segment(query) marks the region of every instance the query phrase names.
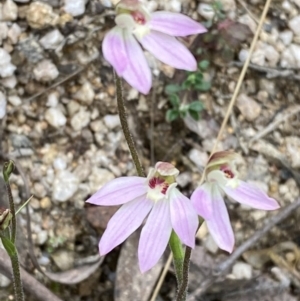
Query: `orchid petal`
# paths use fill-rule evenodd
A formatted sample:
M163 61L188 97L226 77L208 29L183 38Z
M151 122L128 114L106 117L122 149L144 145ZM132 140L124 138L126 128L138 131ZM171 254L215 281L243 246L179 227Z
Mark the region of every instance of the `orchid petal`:
M170 214L169 202L165 199L156 202L147 220L146 224L141 231L141 235L139 243L138 251L139 263L141 272L145 272L150 269L155 265L162 255L167 246L171 234L172 228Z
M194 249L195 243L195 237L199 222L198 223L198 218L197 214L192 205L190 200L181 193L175 188L173 188L170 194L170 209L172 226L174 230L184 244Z
M212 199L212 189L214 184L208 183L204 183L194 191L191 197L191 202L196 211L199 215L205 219L209 219L212 215L213 214Z
M274 210L280 207L276 200L270 197L264 192L257 187L248 183L239 180L239 184L236 188L232 188L227 186L220 186L228 196L240 203L245 204L252 207L256 209L269 210Z
M104 185L102 188L89 198L86 202L97 205L111 206L123 204L133 200L142 195L146 195L148 187L147 186L146 179L142 177L121 177L113 180Z
M122 206L113 216L110 220L104 233L99 243L99 247L100 255L104 255L120 244L140 226L147 215L150 211L154 203L147 199L143 196L136 199Z
M102 45L102 49L104 57L113 67L116 71L119 76L121 76L121 75L126 68L128 60L126 51L124 38L123 35L123 31L120 27L116 26L107 33L104 38Z
M133 87L142 93L147 94L151 88L152 80L152 75L143 52L140 46L130 31L126 29L123 29L124 38L126 51L126 55L127 63L126 68L122 74L122 77Z
M142 38L138 38L143 47L151 53L158 59L164 63L169 65L175 68L190 71L195 71L197 68L197 63L195 59L191 53L187 48L175 38L166 34L153 30Z
M178 13L161 11L158 11L151 14L151 19L149 23L150 28L157 31L173 36L186 36L194 34L199 34L207 32L207 30L204 26L190 18L182 14Z
M223 199L220 191L217 185L214 185L212 192L212 201L213 213L211 217L206 220L207 227L214 240L219 247L220 248L231 253L233 249L234 243L234 236L229 217L228 212Z

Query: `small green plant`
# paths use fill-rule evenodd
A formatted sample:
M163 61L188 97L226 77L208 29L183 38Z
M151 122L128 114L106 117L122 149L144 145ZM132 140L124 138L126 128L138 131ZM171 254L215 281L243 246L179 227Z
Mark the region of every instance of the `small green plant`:
M167 85L165 89L165 93L169 95L169 100L172 106L172 108L167 111L166 115L166 119L169 123L179 118L185 118L189 114L194 120L199 120L200 116L200 112L204 109L202 101L194 101L188 104L181 104L180 101L179 93L186 90L191 91L207 92L211 87L211 82L205 81L203 76L203 72L208 69L209 65L209 61L203 60L198 63L198 69L194 72L189 72L187 77L185 81L181 85L173 84Z

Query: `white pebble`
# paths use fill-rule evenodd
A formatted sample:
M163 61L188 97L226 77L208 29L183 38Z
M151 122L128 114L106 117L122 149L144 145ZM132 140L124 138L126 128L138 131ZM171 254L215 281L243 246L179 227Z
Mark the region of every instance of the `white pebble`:
M204 3L200 3L198 6L197 11L199 14L207 20L212 20L215 14L215 13L211 5L209 4Z
M279 37L283 43L283 44L287 46L291 44L293 37L293 32L289 30L284 30L286 31L282 31L279 35Z
M252 269L251 265L248 264L243 262L238 262L233 266L232 273L236 279L251 279L252 277Z
M300 17L298 14L297 16L291 19L288 23L289 26L292 31L293 31L295 35L300 35Z
M0 22L0 45L2 44L2 40L5 40L7 37L8 32L8 28L6 22Z
M113 115L107 114L109 115L106 115L103 119L104 122L107 127L112 130L113 129L120 125L120 120L118 115Z
M12 44L17 44L19 37L21 34L21 30L20 26L16 23L14 23L8 31L8 37L10 40Z
M85 109L86 108L81 107L79 111L73 116L71 120L71 124L72 128L76 131L78 131L85 127L89 124L90 120L90 112Z
M10 54L5 50L6 49L0 48L0 75L1 77L5 77L12 76L16 68L13 64L10 63L11 59L11 58Z
M55 65L49 60L44 60L40 62L39 62L33 71L35 78L37 81L46 82L51 81L58 77L59 73Z
M8 97L8 102L12 104L14 106L19 106L23 103L22 102L19 96L15 95L12 95Z
M1 119L5 116L6 112L6 108L7 102L4 94L2 94L4 93L0 91L0 119Z
M45 120L52 126L58 128L65 125L67 120L63 113L57 108L50 108L46 110L45 115Z
M83 102L87 104L91 104L93 102L95 94L94 91L93 86L89 83L91 82L85 82L77 92L75 93L74 98Z
M55 159L54 158L53 165L54 169L57 170L65 170L67 167L67 163L63 158L59 157Z
M2 11L2 19L5 21L13 21L17 19L18 15L18 7L12 0L8 0L3 4Z
M56 49L61 43L64 39L64 36L61 34L59 30L56 29L51 31L42 37L39 42L40 42L44 49Z
M17 84L17 80L15 76L13 75L11 76L3 78L0 82L1 82L1 83L4 87L12 89L15 88L16 84Z
M59 101L58 94L57 92L53 92L49 94L47 98L47 101L46 106L51 107L55 107L57 106Z
M85 11L85 0L65 0L64 10L68 13L73 16L77 16L82 15Z
M61 170L63 171L59 171L53 182L53 188L52 186L53 192L52 197L54 201L64 202L68 200L74 195L78 188L79 183L79 179L72 173L66 170Z

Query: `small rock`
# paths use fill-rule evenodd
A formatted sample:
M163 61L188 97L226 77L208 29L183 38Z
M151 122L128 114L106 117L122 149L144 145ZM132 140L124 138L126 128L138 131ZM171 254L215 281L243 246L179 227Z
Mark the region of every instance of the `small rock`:
M295 44L291 44L289 48L296 62L296 66L299 67L300 67L300 45ZM295 67L294 65L293 67Z
M41 38L39 42L40 42L44 49L56 49L61 43L64 39L64 37L60 32L60 31L56 29L51 31Z
M58 77L59 73L55 65L49 60L44 60L40 62L39 62L34 69L33 72L36 80L42 82L46 82L51 81Z
M67 164L66 160L62 159L64 158L59 157L57 159L56 157L54 161L53 162L53 166L55 170L65 170L67 168Z
M236 263L235 263L232 269L232 273L235 277L237 279L251 279L252 277L252 266L246 263L242 262L238 262Z
M17 80L15 76L14 75L12 76L6 77L1 80L0 81L3 86L10 89L16 88L15 87L17 83Z
M50 108L46 110L45 115L45 120L52 126L58 128L65 125L67 121L66 117L64 115L59 108Z
M2 48L0 48L0 76L3 77L7 77L12 76L16 68L12 63L11 65L11 57L9 53L6 50Z
M249 97L245 94L240 94L237 99L237 106L241 112L241 113L245 118L248 121L252 121L254 120L260 115L261 111L261 106L253 99Z
M5 40L7 37L8 32L8 28L6 22L0 22L0 45L2 44L2 40Z
M106 115L103 119L104 122L107 127L112 130L113 129L120 125L120 120L118 115Z
M213 254L216 254L219 248L218 246L210 234L206 237L206 238L204 242L204 245L207 250Z
M298 15L296 16L289 21L288 24L290 28L294 33L296 35L300 36L300 16Z
M4 288L8 287L11 283L11 280L5 276L1 274L0 275L0 288Z
M90 112L85 109L87 108L81 107L80 106L80 110L73 116L71 120L71 124L72 128L76 131L79 131L88 125L90 121Z
M54 179L53 184L53 188L52 186L53 192L52 197L54 201L64 202L68 200L74 195L78 188L79 183L79 179L72 173L66 170L63 170L58 172L58 173Z
M91 173L88 178L89 183L91 192L95 192L99 190L102 186L111 180L113 180L115 177L111 172L106 169L95 167L93 167Z
M68 112L70 116L74 116L76 112L77 113L78 112L80 108L80 104L77 102L73 100L72 99L69 103L68 101L67 108Z
M291 3L287 0L286 0L282 2L282 7L286 12L290 13L292 11L292 7L293 8Z
M54 252L51 256L56 265L61 271L65 271L70 269L73 267L74 263L74 253L63 250L59 250L59 251Z
M59 20L59 16L53 12L53 8L49 5L45 3L37 1L31 3L26 13L26 18L28 23L30 27L37 29L42 29L51 26L55 26L58 22Z
M17 19L18 15L18 7L12 0L8 0L3 4L2 11L2 20L5 21L13 21Z
M257 28L257 24L256 23L248 14L245 14L243 15L238 18L238 22L239 22L248 26L254 35L255 33Z
M45 197L47 193L45 188L41 183L37 182L35 184L34 182L33 189L33 193L35 197L36 195L36 197L41 199Z
M300 138L295 136L290 136L292 137L287 137L285 138L287 153L288 153L292 168L296 168L294 169L300 168Z
M50 107L54 107L53 108L57 106L59 101L58 93L56 92L52 92L48 95L47 100L46 106Z
M45 244L48 238L48 234L47 231L43 230L42 230L37 233L36 242L39 246L40 244L40 246Z
M170 2L169 0L168 7L167 11L168 10L169 10L173 12L181 12L181 1L177 0L171 0Z
M63 1L65 2L64 8L65 12L66 12L73 16L77 16L82 15L85 11L85 0L67 0Z
M47 209L51 208L51 201L49 197L44 197L40 202L40 207L43 209Z
M222 4L222 9L226 12L228 12L236 10L236 5L235 0L222 0L218 1Z
M176 181L181 188L183 188L187 186L187 185L191 183L192 179L192 176L190 172L183 172L181 173L177 176Z
M287 46L290 45L293 39L293 32L289 30L284 30L286 31L282 31L279 35L279 37L283 43L283 44Z
M291 68L295 66L296 65L296 61L292 52L291 48L290 47L285 49L284 50L281 54L280 62L280 66L283 68Z
M75 93L74 98L85 103L89 105L93 102L95 95L93 87L90 82L85 82L77 92Z
M300 9L300 0L292 0L292 2L294 2Z
M110 0L101 0L101 4L105 7L110 8L112 7L112 4Z
M198 6L197 11L199 14L207 20L212 20L215 14L213 7L209 4L204 3L200 3Z
M241 49L238 56L240 61L243 62L245 62L247 59L249 54L249 50L247 49Z
M267 45L265 48L265 57L269 63L269 64L271 67L275 67L279 61L280 55L275 48L271 45Z
M103 121L101 120L96 120L90 123L90 127L93 132L102 132L105 127Z
M251 58L251 62L258 65L263 66L265 65L265 61L266 55L265 53L267 44L263 42L259 41L257 44L256 48L253 53Z
M6 114L6 106L7 104L5 96L3 93L3 92L0 91L0 119L2 119Z
M192 149L189 153L188 158L197 166L199 170L203 170L206 165L208 160L208 156L206 152L202 152L197 149Z
M8 37L10 40L12 44L17 44L18 42L19 36L20 36L22 31L21 30L20 26L16 23L13 23L13 24L9 30L8 31Z
M22 102L19 96L15 95L12 95L8 97L8 102L12 104L14 106L19 106L23 103Z

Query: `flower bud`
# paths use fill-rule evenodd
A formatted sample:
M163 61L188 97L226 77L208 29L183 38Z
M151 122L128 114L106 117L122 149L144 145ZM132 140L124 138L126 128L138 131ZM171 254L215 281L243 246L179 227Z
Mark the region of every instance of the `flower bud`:
M5 162L3 168L3 173L4 181L7 182L9 181L9 178L14 169L14 165L15 166L13 161L11 159L9 162Z
M12 215L9 209L1 208L0 209L0 229L1 231L6 229L9 225L12 218Z

